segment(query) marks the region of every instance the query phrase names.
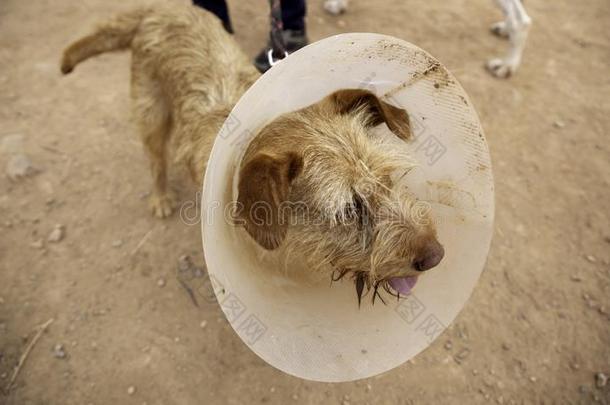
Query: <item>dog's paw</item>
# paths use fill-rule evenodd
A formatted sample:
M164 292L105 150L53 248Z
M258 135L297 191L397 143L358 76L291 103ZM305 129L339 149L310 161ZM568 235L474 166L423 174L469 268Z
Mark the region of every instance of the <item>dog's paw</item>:
M494 58L496 59L489 60L486 65L487 70L494 76L498 78L507 78L513 75L517 68L517 66L504 60L498 58Z
M503 38L507 38L509 37L509 33L507 25L508 24L504 21L493 23L490 28L491 33L499 37Z
M175 198L172 193L168 193L163 195L157 195L153 194L150 198L150 206L153 216L160 218L165 218L171 215L173 211L175 204Z
M347 10L347 6L348 0L326 0L324 3L324 9L329 13L334 15L338 15L346 11Z

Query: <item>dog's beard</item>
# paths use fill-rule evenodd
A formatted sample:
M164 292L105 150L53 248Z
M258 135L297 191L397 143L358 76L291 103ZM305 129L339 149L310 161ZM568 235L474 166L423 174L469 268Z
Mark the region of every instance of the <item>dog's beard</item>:
M417 238L428 222L427 211L422 214L417 208L418 201L405 189L391 189L382 184L372 182L366 187L352 187L349 192L342 193L335 188L329 187L334 193L321 201L332 201L334 197L340 201L321 208L319 204L304 203L306 216L291 216L290 229L285 242L287 255L298 254L301 259L305 259L309 267L321 273L331 274L331 280L336 281L346 278L353 280L359 304L364 296L370 293L373 304L378 297L384 301L380 294L381 289L398 298L409 294L417 282L417 275L410 271L413 253L410 248L412 239Z
M417 276L397 277L384 280L380 280L372 282L367 272L344 270L335 270L331 276L332 283L338 281L350 274L353 279L359 308L361 305L362 297L371 294L371 301L373 306L377 297L385 304L388 305L379 292L380 288L390 295L395 296L398 300L402 297L409 295L417 280Z
M391 253L383 249L373 253L372 237L373 229L360 229L359 233L348 228L342 229L340 224L333 226L333 239L320 238L320 235L329 233L331 227L327 225L316 225L325 228L312 233L307 224L293 226L288 234L285 247L285 252L287 261L298 256L298 260L306 260L311 270L320 273L330 273L331 283L347 278L353 280L359 307L364 296L370 295L373 305L378 297L384 304L386 303L380 292L384 291L398 299L409 295L417 280L417 276L404 276L401 270L405 265L404 259L392 261L387 260ZM391 248L392 244L386 240L386 248ZM391 231L383 233L388 236Z

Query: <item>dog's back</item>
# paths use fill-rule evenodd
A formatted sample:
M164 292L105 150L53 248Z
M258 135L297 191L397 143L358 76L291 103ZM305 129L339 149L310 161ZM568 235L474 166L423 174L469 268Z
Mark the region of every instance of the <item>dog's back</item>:
M178 5L160 5L153 7L145 7L121 14L101 24L95 32L75 42L65 50L61 65L62 72L66 74L71 72L77 64L97 54L118 50L131 49L133 55L132 64L132 74L138 75L144 72L156 80L161 82L167 97L174 99L179 98L184 93L199 91L204 98L200 102L208 101L214 105L229 103L234 104L241 95L257 78L258 74L245 55L233 39L223 28L219 20L211 14L197 7Z
M173 151L174 159L185 164L197 182L201 182L211 148L215 137L234 105L251 84L258 78L259 74L231 36L224 29L216 17L200 8L186 5L162 5L142 8L122 14L100 25L94 33L75 42L65 50L61 65L62 72L66 74L72 71L77 64L100 53L126 49L132 49L131 92L133 116L139 128L140 135L151 164L154 184L151 205L154 215L164 217L172 213L173 199L172 193L167 184L167 161L168 149Z

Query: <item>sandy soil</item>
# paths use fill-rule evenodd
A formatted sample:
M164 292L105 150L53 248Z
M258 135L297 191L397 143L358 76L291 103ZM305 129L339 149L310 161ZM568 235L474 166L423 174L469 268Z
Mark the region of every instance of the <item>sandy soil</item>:
M285 404L572 403L610 403L610 384L596 388L595 373L610 374L610 152L607 140L610 132L610 5L607 0L591 0L586 2L529 0L526 5L535 22L521 71L507 82L492 78L482 69L484 59L502 52L506 44L488 34L488 26L501 17L491 1L389 0L373 2L354 0L348 13L338 18L325 15L318 0L310 2L309 25L311 40L346 31L375 31L403 38L429 50L456 74L479 111L490 145L495 170L497 210L496 231L487 267L470 301L451 328L411 363L370 380L339 384L308 383L286 375L265 364L242 343L224 319L217 304L203 300L196 308L175 276L178 257L187 253L201 266L199 227L184 225L176 216L161 222L150 217L144 197L150 183L146 162L128 113L128 54L104 55L79 67L77 73L63 79L58 73L58 56L67 43L88 31L94 22L128 6L126 2L97 0L28 2L5 0L0 5L0 180L0 387L6 387L14 367L41 322L56 319L34 347L8 397L0 393L1 404ZM266 2L231 2L238 40L252 56L266 40ZM3 169L19 150L27 155L40 172L21 181L9 181ZM184 203L195 198L196 188L176 172L172 181ZM57 223L64 227L63 239L55 243L47 241Z

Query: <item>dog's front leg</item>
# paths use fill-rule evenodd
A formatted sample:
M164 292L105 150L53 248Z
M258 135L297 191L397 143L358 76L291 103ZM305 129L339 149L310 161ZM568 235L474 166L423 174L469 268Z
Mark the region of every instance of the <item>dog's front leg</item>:
M522 55L527 39L528 34L532 21L522 4L521 0L496 0L497 4L501 7L505 15L505 20L496 24L492 25L491 30L495 35L508 38L510 42L510 48L508 54L503 58L496 58L488 61L487 68L494 76L504 78L511 76L517 69L521 63Z

